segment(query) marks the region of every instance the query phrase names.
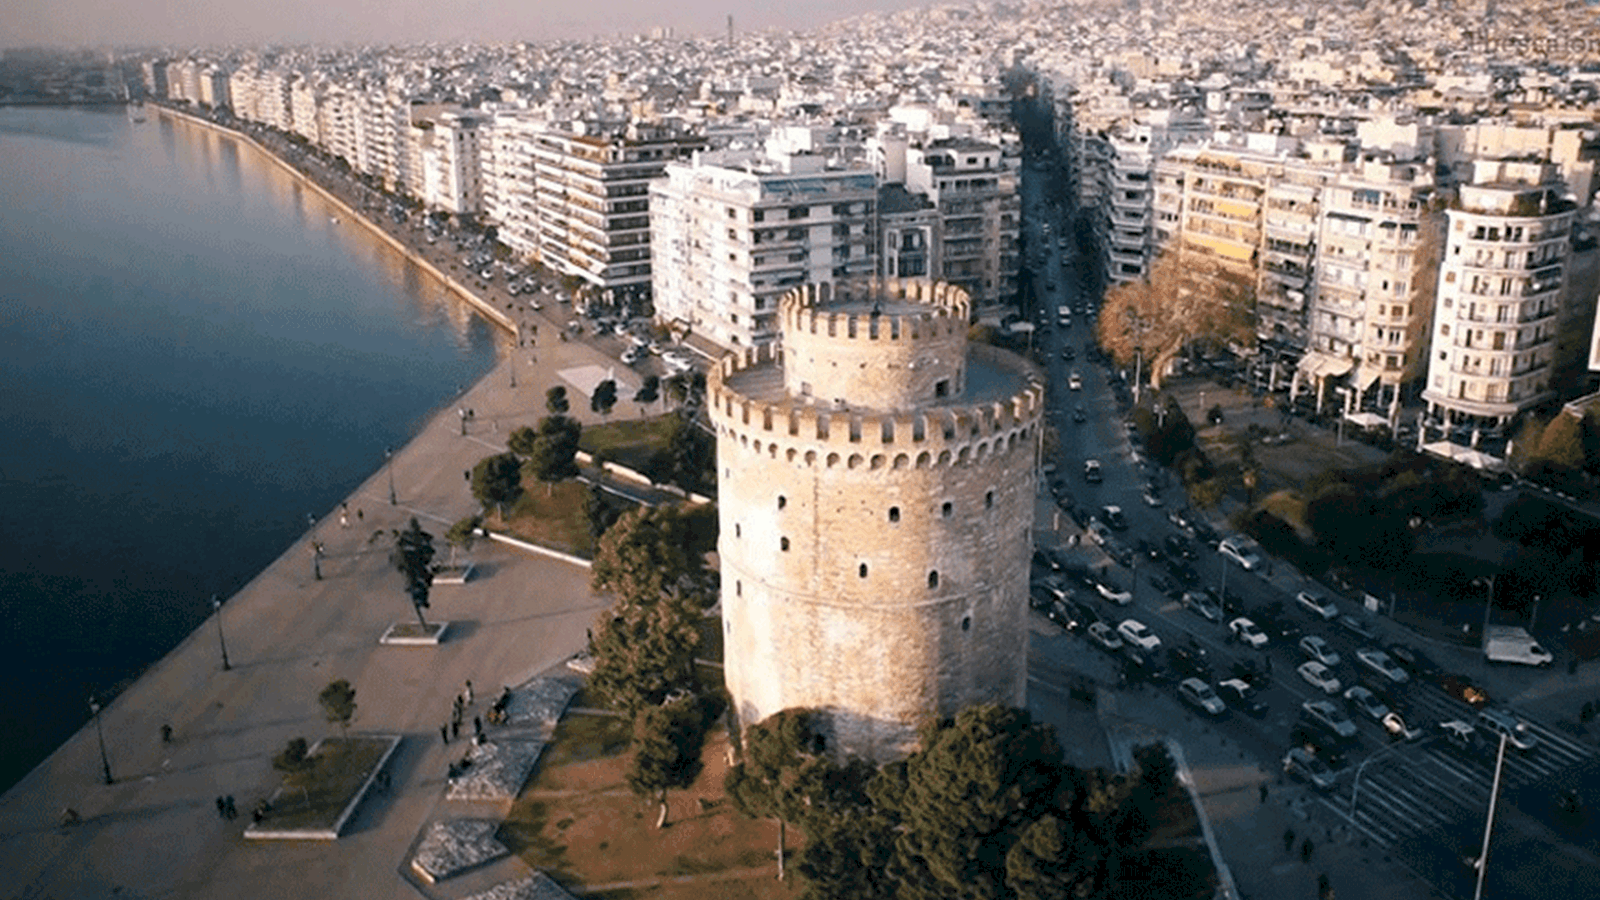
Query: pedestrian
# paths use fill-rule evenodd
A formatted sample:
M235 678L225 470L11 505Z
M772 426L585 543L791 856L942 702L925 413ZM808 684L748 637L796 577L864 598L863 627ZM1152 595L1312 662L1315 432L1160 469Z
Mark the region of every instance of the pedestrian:
M1292 848L1296 835L1292 827L1284 830L1283 837L1284 851L1289 852Z
M452 716L453 720L459 721L462 717L464 710L463 696L459 695L453 699L453 705Z
M484 730L481 718L476 715L473 720L474 724L475 734L480 737L484 734Z
M1308 864L1314 853L1314 846L1311 839L1307 838L1301 843L1300 855L1303 863Z
M340 517L340 527L348 530L349 526L348 514L341 510Z
M459 739L460 727L460 720L458 719L451 724L451 735L452 739Z
M227 795L225 798L225 817L229 820L237 819L237 812L234 795Z
M170 744L172 740L173 730L171 725L163 723L160 727L160 735L163 744Z
M1263 781L1259 786L1259 798L1261 803L1263 804L1267 801L1269 792L1268 785Z
M362 508L357 508L356 513L358 521L364 521L364 514Z
M219 794L215 799L215 805L220 818L226 818L226 805L225 798Z
M468 706L472 705L474 701L474 694L472 682L469 678L465 683L464 693L465 701Z
M463 474L464 476L464 480L470 483L471 478L471 474L469 470L464 470Z
M442 741L447 746L450 742L450 733L448 724L444 725L441 725L440 730Z

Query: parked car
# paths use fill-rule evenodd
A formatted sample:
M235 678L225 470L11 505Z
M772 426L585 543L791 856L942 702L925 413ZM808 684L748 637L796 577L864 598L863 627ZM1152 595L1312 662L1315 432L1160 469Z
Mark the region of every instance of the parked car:
M1121 506L1111 505L1102 506L1100 518L1111 529L1117 531L1126 531L1129 527Z
M1183 537L1176 535L1169 535L1162 541L1167 553L1172 559L1195 560L1197 556L1191 545Z
M1118 633L1124 641L1147 651L1152 651L1161 645L1160 638L1141 622L1133 619L1125 619L1118 626Z
M1234 562L1247 571L1255 571L1262 568L1264 564L1260 556L1250 546L1240 539L1230 537L1219 542L1217 550L1223 557Z
M1268 643L1268 637L1250 618L1238 617L1229 622L1228 627L1231 636L1237 641L1253 648L1260 649Z
M1115 652L1123 648L1123 642L1114 629L1106 623L1097 621L1088 625L1087 634L1091 641L1108 652Z
M1227 711L1226 704L1207 683L1197 678L1186 678L1180 684L1178 690L1180 697L1190 704L1213 716L1220 716Z
M1159 507L1163 505L1163 501L1159 494L1152 489L1148 487L1143 492L1142 497L1147 506L1154 507Z
M1179 646L1170 648L1167 654L1169 666L1180 677L1195 677L1210 682L1216 674L1201 650Z
M1441 669L1421 652L1401 644L1391 644L1385 649L1393 659L1414 676L1425 677L1436 675Z
M1163 595L1173 599L1179 599L1183 593L1182 588L1174 581L1168 577L1160 574L1150 576L1151 585Z
M1313 660L1301 664L1296 670L1305 681L1327 694L1332 695L1338 694L1343 686L1337 677L1326 665Z
M1068 633L1077 633L1083 630L1085 624L1077 614L1075 609L1062 602L1056 602L1051 605L1045 614L1049 619Z
M1290 777L1310 783L1317 789L1325 791L1332 790L1336 785L1336 776L1324 760L1311 751L1303 747L1291 747L1283 759L1283 771Z
M1200 577L1194 567L1185 563L1169 561L1168 571L1179 584L1188 587L1194 587L1199 583Z
M1191 513L1183 509L1171 509L1167 516L1170 523L1180 531L1191 537L1194 537L1194 519Z
M1409 723L1407 719L1398 712L1390 710L1382 719L1380 723L1388 734L1395 740L1415 741L1424 736L1424 732Z
M1339 610L1334 602L1318 594L1306 591L1301 591L1296 596L1297 602L1304 608L1326 621L1336 619L1339 615Z
M1368 640L1375 640L1377 636L1375 631L1365 619L1349 613L1340 616L1338 620L1340 627L1353 634Z
M1209 597L1203 593L1194 591L1184 592L1181 598L1182 606L1210 622L1221 622L1223 615L1221 608Z
M1383 651L1373 648L1362 648L1356 652L1357 660L1366 667L1396 684L1406 684L1409 680L1409 675Z
M1302 702L1301 710L1308 718L1325 728L1341 740L1354 739L1359 733L1356 726L1332 700L1314 700Z
M1366 687L1355 685L1346 689L1343 695L1345 699L1354 710L1380 724L1391 711L1388 706Z
M1072 391L1080 391L1082 388L1082 381L1081 376L1078 372L1074 371L1070 373L1068 380L1068 388Z
M1095 583L1095 591L1104 599L1117 605L1122 606L1130 604L1133 599L1132 593L1110 580L1103 578Z
M1229 671L1232 677L1245 681L1259 689L1270 685L1272 679L1267 667L1262 658L1246 656L1234 660L1229 667Z
M1230 708L1236 709L1253 718L1261 718L1267 715L1270 709L1257 698L1257 690L1247 682L1241 679L1227 679L1217 684L1217 691Z
M1308 657L1328 667L1337 666L1341 660L1340 654L1332 648L1324 638L1316 635L1309 635L1302 638L1298 645L1300 650Z

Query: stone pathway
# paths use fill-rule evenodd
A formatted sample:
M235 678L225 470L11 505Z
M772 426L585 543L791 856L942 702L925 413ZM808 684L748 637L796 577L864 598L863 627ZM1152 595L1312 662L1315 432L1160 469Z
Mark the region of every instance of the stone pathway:
M494 820L465 819L446 822L434 822L414 854L411 864L412 870L432 884L507 855L509 851L494 838L499 824Z

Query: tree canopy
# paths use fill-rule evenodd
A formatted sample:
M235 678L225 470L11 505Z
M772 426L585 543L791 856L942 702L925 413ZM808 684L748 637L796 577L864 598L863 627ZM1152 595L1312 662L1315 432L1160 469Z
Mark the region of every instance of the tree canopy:
M688 788L702 770L701 756L706 723L703 709L695 699L689 698L670 703L645 707L635 717L632 744L633 755L624 777L630 789L636 794L657 799L660 809L656 827L664 827L667 819L667 790L674 788Z
M429 607L429 595L434 574L432 563L435 553L432 535L422 529L417 519L411 517L407 529L396 534L394 564L405 578L406 589L421 624L426 627L423 610Z
M1107 291L1096 325L1096 338L1119 366L1131 366L1140 355L1151 384L1159 389L1163 375L1172 360L1197 341L1253 343L1254 290L1249 277L1201 254L1181 248L1161 254L1152 263L1148 279L1118 284Z
M347 680L339 679L328 684L318 695L319 702L323 709L327 721L338 726L345 733L356 711L355 690Z
M706 488L708 482L714 479L715 443L713 438L694 424L692 417L681 413L670 417L665 437L665 446L652 455L646 466L647 474L654 483L672 483L686 490L701 490Z
M471 472L471 487L474 498L485 508L495 507L504 517L508 504L515 502L522 494L521 462L516 453L508 452L486 457L478 462Z
M556 415L544 418L539 423L537 434L528 457L527 468L528 474L547 484L552 492L555 484L577 476L580 471L576 461L581 435L581 424L570 417Z
M551 415L564 415L569 411L570 405L566 388L560 384L548 389L546 393L546 407Z
M616 381L608 378L596 385L590 399L591 411L607 416L617 401L618 397Z

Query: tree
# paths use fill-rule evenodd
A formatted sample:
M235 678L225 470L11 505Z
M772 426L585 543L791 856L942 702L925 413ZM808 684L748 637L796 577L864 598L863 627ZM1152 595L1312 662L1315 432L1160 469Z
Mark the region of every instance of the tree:
M703 712L692 698L641 709L635 716L632 746L633 757L625 774L625 781L633 792L644 797L655 797L659 805L657 829L666 826L668 813L666 794L669 788L689 788L702 769L701 754L704 732Z
M1004 876L1019 900L1055 900L1100 895L1101 855L1093 841L1058 814L1048 814L1023 827L1006 856Z
M471 472L471 487L474 498L486 509L495 507L503 519L507 514L507 505L516 501L522 495L522 464L516 453L509 452L486 457L478 462Z
M422 530L417 518L411 517L407 530L397 533L393 560L396 567L405 577L407 592L411 599L420 624L427 627L423 612L429 605L429 595L434 574L432 564L435 553L432 535Z
M1009 894L1005 881L1007 857L1023 828L1052 811L1066 770L1054 727L1034 723L1027 711L995 705L971 706L926 728L921 735L921 749L898 766L887 767L868 787L875 806L891 811L901 825L894 839L891 873L900 881L901 896L914 900L950 897L1003 898Z
M342 735L347 735L347 729L355 713L357 706L355 701L356 691L344 678L329 683L319 694L318 698L328 722L338 725Z
M689 380L685 374L679 373L668 376L662 383L665 395L670 402L677 406L686 405L690 392Z
M664 447L652 454L646 468L653 483L674 483L685 490L696 490L709 480L714 470L715 443L711 436L697 427L691 416L679 413L669 420Z
M546 393L546 407L551 415L564 415L569 411L570 405L566 388L559 384L548 389Z
M308 745L306 739L302 737L297 737L289 740L281 751L273 757L272 764L275 769L287 775L293 775L309 770L314 763L308 754Z
M607 417L617 401L617 386L615 380L607 379L597 384L591 396L591 410Z
M824 755L825 745L818 711L796 708L783 710L750 727L744 734L742 759L726 773L724 788L737 810L752 818L772 818L778 823L777 852L779 880L785 877L785 825L821 808L820 789L830 782L839 780L834 764Z
M661 380L659 376L651 375L646 378L634 395L633 401L641 406L641 415L646 407L660 399L661 389Z
M465 551L470 549L475 540L477 529L481 526L482 516L472 515L457 520L446 533L445 538L451 549L451 565L455 563L457 549Z
M597 484L590 486L586 499L585 511L591 537L597 540L612 526L623 512L608 499L607 493Z
M553 487L557 483L577 476L580 471L576 461L581 435L581 424L572 418L556 415L542 419L526 466L527 474L547 484L549 493L553 493Z
M665 505L660 507L634 510L624 514L606 534L599 546L591 570L591 586L597 593L609 593L627 600L646 600L664 596L673 590L699 588L706 570L705 555L715 549L715 535L702 533L697 526L698 511L681 505Z
M538 433L530 426L520 426L509 433L507 442L508 450L525 459L533 455Z
M1153 387L1159 389L1163 375L1173 359L1198 340L1251 343L1254 338L1254 291L1249 277L1198 252L1181 247L1158 256L1152 265L1148 279L1120 284L1108 290L1096 326L1096 338L1119 366L1132 366L1139 357Z

